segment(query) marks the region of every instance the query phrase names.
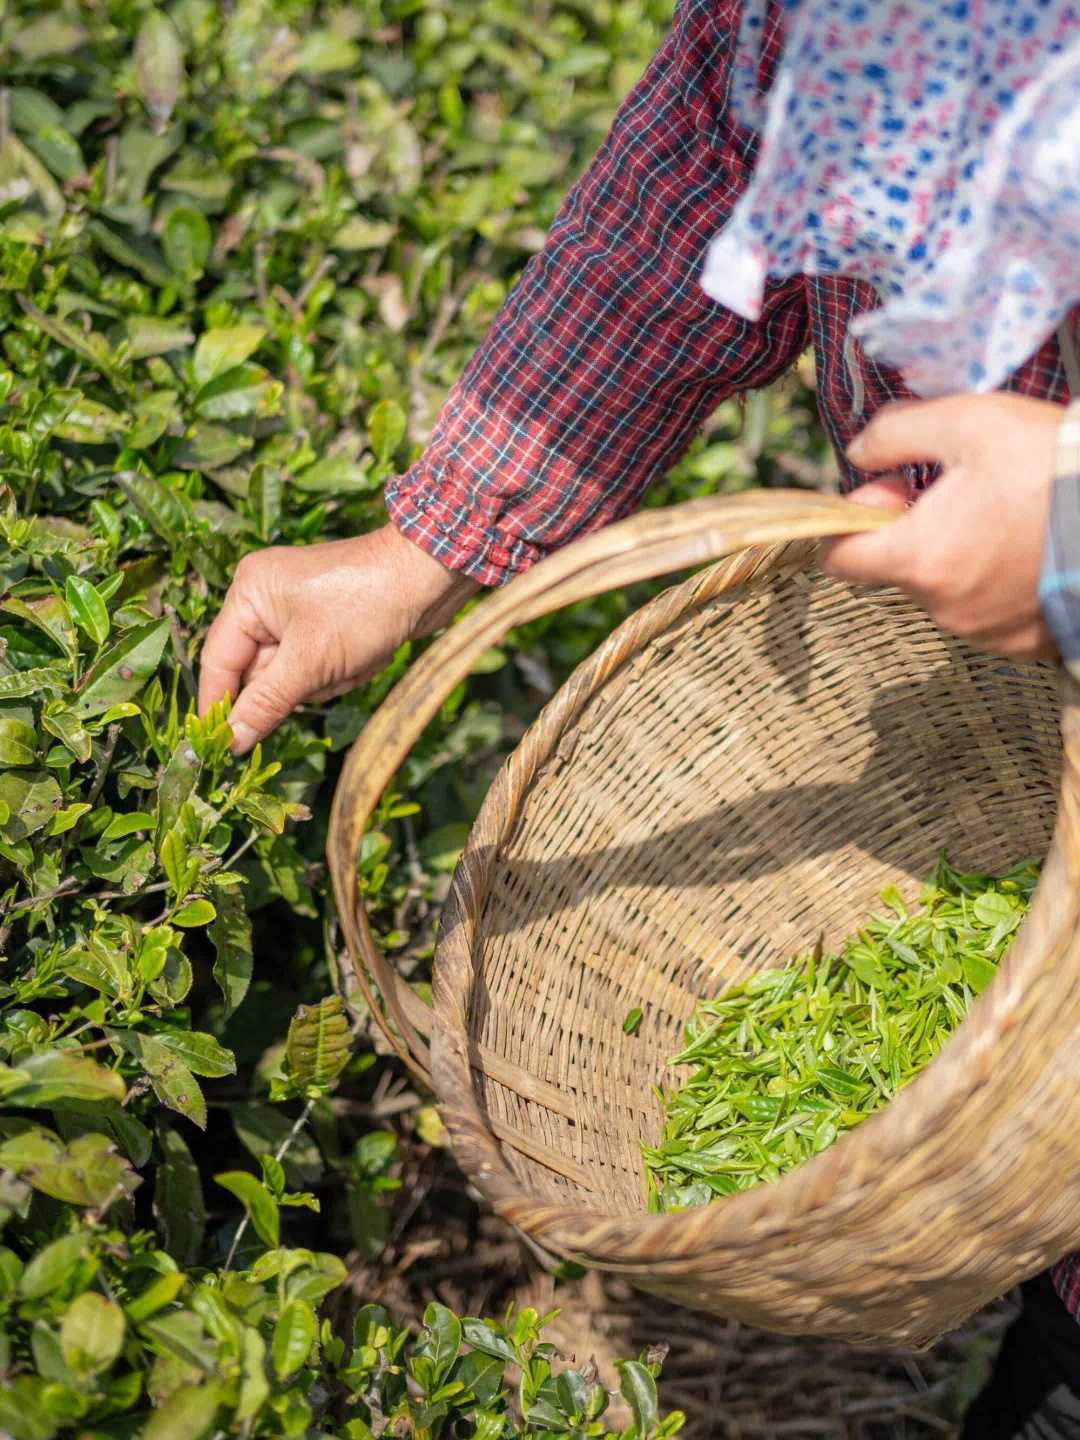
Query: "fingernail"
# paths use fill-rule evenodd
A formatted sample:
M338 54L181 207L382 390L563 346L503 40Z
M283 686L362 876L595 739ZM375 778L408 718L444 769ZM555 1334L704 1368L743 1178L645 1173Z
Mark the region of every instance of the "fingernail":
M242 755L252 748L258 738L257 732L245 723L241 722L232 725L234 739L231 750L234 755Z
M846 456L852 463L857 465L865 450L865 443L862 433L853 438L846 448L845 452Z

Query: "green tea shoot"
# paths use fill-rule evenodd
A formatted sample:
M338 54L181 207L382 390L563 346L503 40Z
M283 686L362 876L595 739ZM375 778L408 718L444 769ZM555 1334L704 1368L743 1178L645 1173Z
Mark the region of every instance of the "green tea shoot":
M685 1048L668 1063L693 1069L680 1084L660 1089L666 1119L659 1147L644 1147L651 1210L666 1211L698 1205L777 1178L826 1147L884 1105L936 1055L990 980L1022 919L1039 877L1038 862L1022 863L1001 877L960 873L941 855L920 896L921 908L910 913L895 885L882 892L884 907L835 954L823 953L821 943L781 968L764 971L699 1004L685 1032Z

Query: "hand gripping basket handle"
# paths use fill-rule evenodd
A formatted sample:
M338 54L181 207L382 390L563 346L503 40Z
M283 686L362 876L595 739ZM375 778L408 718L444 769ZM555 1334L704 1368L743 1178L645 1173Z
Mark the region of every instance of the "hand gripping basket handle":
M481 655L513 628L556 609L618 587L724 558L744 549L880 528L894 519L895 513L812 492L773 490L702 498L665 509L644 512L577 540L488 597L438 639L398 682L351 747L335 792L329 826L327 852L343 934L359 982L374 1015L397 1054L417 1076L430 1085L430 1010L395 971L373 941L358 889L357 857L366 825L390 780L452 689L467 676Z

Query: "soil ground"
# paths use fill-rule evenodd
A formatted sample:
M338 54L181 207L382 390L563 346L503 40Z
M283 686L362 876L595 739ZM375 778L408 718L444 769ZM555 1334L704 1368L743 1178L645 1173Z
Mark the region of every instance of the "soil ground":
M613 1362L660 1344L669 1346L659 1387L662 1410L686 1412L685 1440L941 1440L956 1436L956 1420L984 1378L1012 1309L1007 1299L986 1310L928 1351L854 1348L839 1342L773 1336L736 1322L720 1321L634 1293L620 1278L592 1273L573 1281L555 1281L502 1223L483 1208L446 1151L410 1147L404 1189L396 1196L389 1241L378 1262L354 1269L351 1288L358 1302L380 1301L396 1316L419 1315L434 1297L461 1314L500 1314L511 1304L561 1312L544 1333L570 1364L594 1360L606 1387L618 1387Z

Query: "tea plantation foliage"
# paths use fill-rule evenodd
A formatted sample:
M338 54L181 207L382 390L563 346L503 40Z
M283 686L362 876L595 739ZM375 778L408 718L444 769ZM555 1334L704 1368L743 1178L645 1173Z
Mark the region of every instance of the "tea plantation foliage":
M380 525L384 480L418 453L436 410L663 31L667 0L358 0L315 7L302 0L179 0L163 10L135 0L10 5L0 15L0 1272L0 1434L191 1440L204 1436L605 1435L605 1392L572 1369L555 1378L536 1314L464 1321L436 1303L421 1317L321 1305L345 1280L344 1254L377 1255L387 1232L380 1194L399 1185L399 1136L364 1117L376 1079L387 1071L348 985L322 854L329 800L341 753L409 657L354 696L300 712L243 763L229 759L227 716L193 717L198 648L241 554L265 544L302 544ZM430 916L481 793L535 706L624 610L617 596L517 632L445 706L366 836L361 866L380 937L421 980L431 949ZM804 391L729 408L659 500L769 474L773 451L815 448ZM636 1439L675 1432L680 1417L659 1417L653 1366L644 1359L621 1367Z

